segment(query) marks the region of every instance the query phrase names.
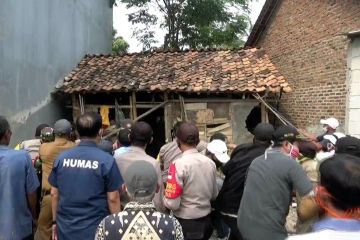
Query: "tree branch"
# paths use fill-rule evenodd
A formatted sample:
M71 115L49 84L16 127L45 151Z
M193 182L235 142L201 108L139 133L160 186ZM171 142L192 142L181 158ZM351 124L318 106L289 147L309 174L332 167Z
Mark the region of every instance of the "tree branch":
M164 6L161 6L160 2L159 4L159 0L155 0L156 3L160 9L163 13L167 14L166 10L162 7Z

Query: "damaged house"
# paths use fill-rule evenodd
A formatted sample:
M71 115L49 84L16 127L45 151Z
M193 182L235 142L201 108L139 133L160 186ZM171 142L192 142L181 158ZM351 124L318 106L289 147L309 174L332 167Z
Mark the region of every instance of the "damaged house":
M283 92L290 92L291 89L286 80L271 62L263 50L254 48L238 50L193 50L174 52L150 52L121 55L87 55L79 64L64 80L62 86L57 89L56 94L66 99L67 108L71 108L74 119L82 113L89 111L100 111L105 123L108 127L108 136L115 135L121 118L130 118L136 121L140 120L148 122L154 130L154 153L165 143L171 140L171 132L174 124L180 120L190 120L196 122L199 129L201 139L206 140L216 132L222 132L228 137L229 141L238 144L251 141L252 137L249 131L258 123L269 119L265 106L260 106L258 100L254 98L254 94L265 96L276 104Z

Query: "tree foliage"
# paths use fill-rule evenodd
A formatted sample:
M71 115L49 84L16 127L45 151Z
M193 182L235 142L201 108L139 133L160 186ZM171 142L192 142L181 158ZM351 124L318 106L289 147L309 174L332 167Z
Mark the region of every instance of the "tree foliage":
M245 35L249 25L248 8L248 4L250 0L119 0L120 2L125 3L127 8L134 10L128 17L130 22L136 26L134 34L143 45L144 50L152 48L155 42L154 35L153 26L159 24L166 32L163 43L163 49L170 49L198 48L213 47L230 47L235 48L243 45L242 37ZM154 6L161 15L152 13L150 10Z
M116 37L117 32L116 29L113 28L112 33L113 38L112 45L112 49L113 53L119 54L126 53L127 53L129 48L129 44L120 36Z

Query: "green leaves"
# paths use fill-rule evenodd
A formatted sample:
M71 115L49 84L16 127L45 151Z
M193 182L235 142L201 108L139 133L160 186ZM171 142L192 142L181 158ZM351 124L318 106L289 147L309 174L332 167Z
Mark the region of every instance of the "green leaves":
M136 10L129 15L129 21L136 25L140 25L133 33L143 45L144 50L151 49L155 43L154 34L150 27L158 24L166 30L163 46L164 49L173 49L177 50L187 48L226 47L233 48L237 48L243 45L242 39L246 32L249 26L248 7L249 0L121 0L121 2L126 4L127 8ZM148 8L155 6L160 14L151 14Z
M118 37L113 40L112 49L113 53L122 54L127 52L129 47L129 45L122 37Z

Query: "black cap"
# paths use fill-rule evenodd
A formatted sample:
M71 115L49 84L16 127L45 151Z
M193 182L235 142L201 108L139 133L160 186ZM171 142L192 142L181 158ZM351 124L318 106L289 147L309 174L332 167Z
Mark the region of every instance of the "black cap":
M304 142L300 142L298 148L299 148L299 152L305 157L313 159L316 157L317 150L316 145L312 142L308 142L302 141Z
M61 120L56 121L54 125L54 134L59 135L66 135L70 134L72 130L72 126L70 122L68 120L64 119L59 119Z
M36 129L35 133L35 137L40 137L41 133L41 130L45 128L45 127L49 127L49 125L47 124L41 124L37 126Z
M360 139L350 136L345 136L347 137L340 138L337 140L336 145L336 153L346 153L355 156L360 157Z
M217 139L219 140L223 140L221 141L226 142L227 138L226 135L220 132L216 132L218 133L215 133L211 136L210 141L210 142Z
M274 131L273 138L275 142L288 141L292 142L296 140L299 134L299 132L293 127L284 125L279 127Z
M259 123L255 128L253 131L255 138L256 139L260 141L271 141L273 137L274 131L275 131L273 125L272 125L268 123Z

